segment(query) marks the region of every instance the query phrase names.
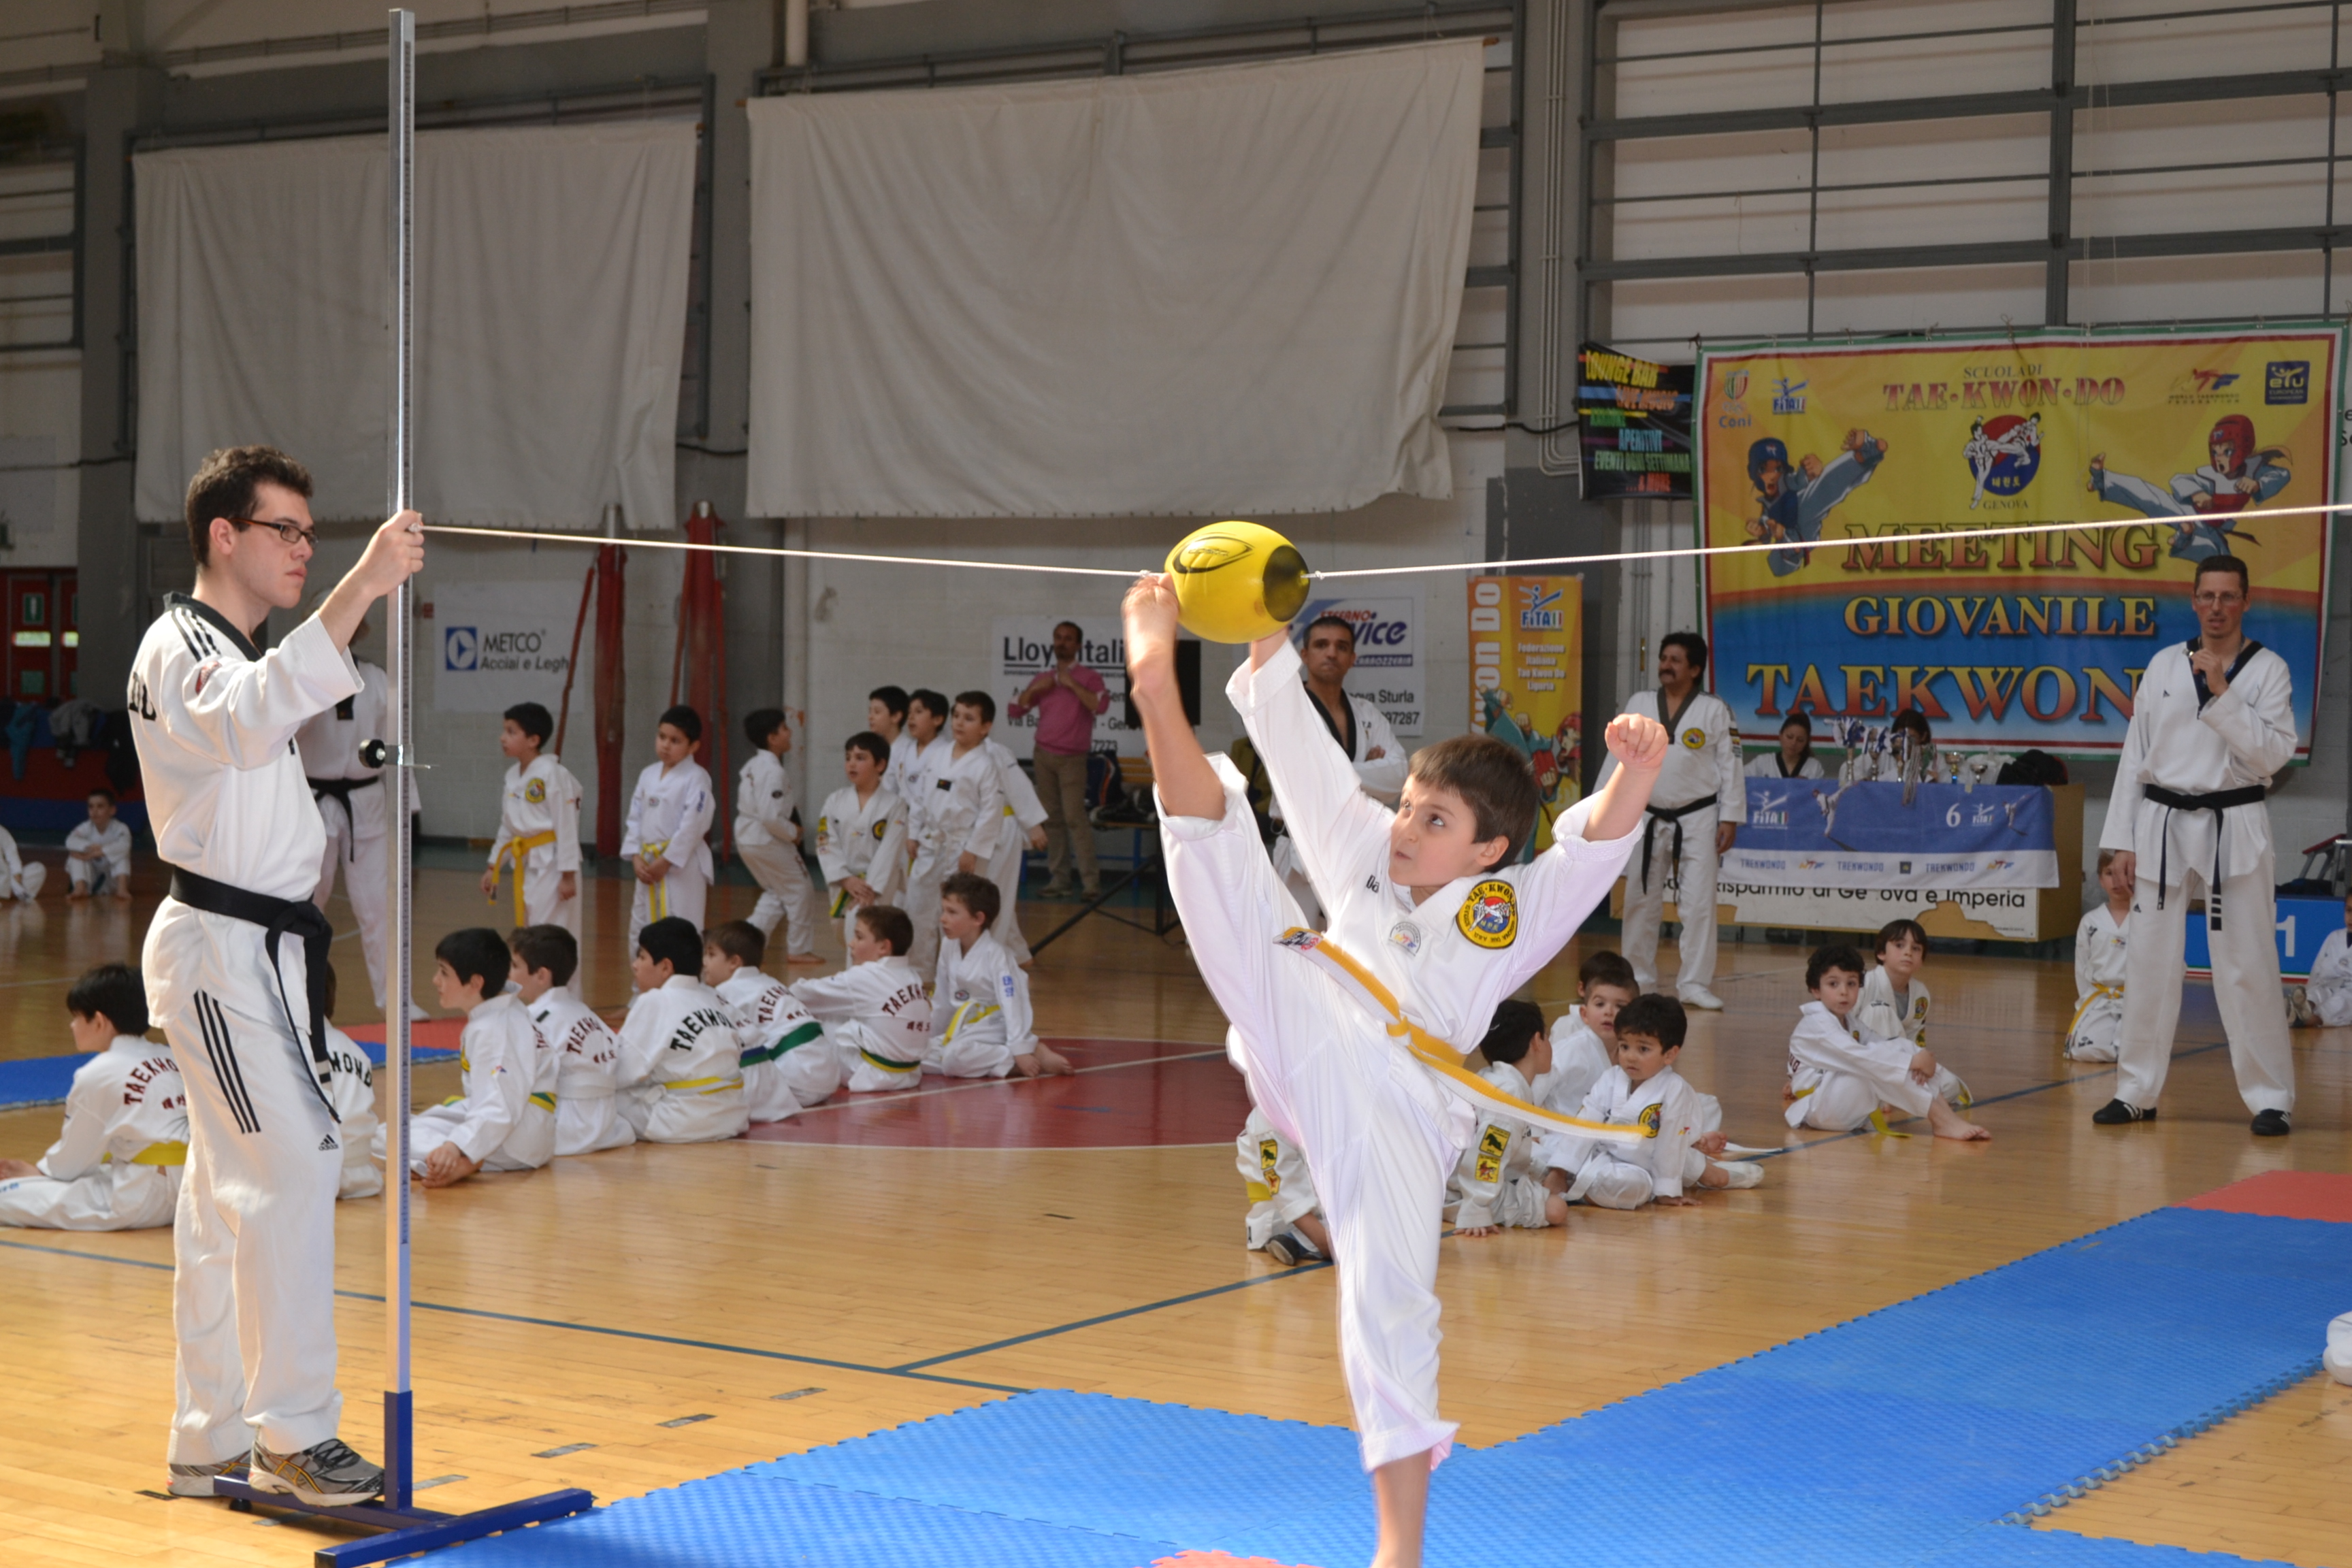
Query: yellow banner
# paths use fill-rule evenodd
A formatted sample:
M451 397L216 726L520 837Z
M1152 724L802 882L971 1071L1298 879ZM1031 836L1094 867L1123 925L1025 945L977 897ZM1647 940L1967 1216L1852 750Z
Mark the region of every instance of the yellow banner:
M1475 576L1467 585L1473 724L1476 730L1508 743L1528 757L1543 793L1543 812L1531 849L1538 853L1551 844L1551 819L1580 799L1581 737L1581 578L1577 576Z
M2333 501L2344 332L2323 329L2001 338L1832 347L1710 349L1699 364L1700 519L1708 545L1846 539L1846 547L1710 558L1705 576L1716 682L1749 740L1767 740L1790 710L1880 726L1912 706L1930 720L1938 747L2109 752L2120 746L2136 682L2155 648L2195 633L2188 593L2198 562L2226 552L2248 563L2254 590L2246 631L2285 658L2295 676L2295 713L2306 753L2320 661L2328 527L2319 515L2264 519L2264 510ZM1971 541L1938 535L1989 525L2144 519L2132 527Z

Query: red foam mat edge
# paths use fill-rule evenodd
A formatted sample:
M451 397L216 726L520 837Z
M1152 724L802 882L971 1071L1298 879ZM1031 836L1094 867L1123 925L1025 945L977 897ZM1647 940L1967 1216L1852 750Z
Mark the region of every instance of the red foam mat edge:
M2242 1180L2189 1200L2179 1205L2187 1208L2291 1218L2352 1223L2352 1174L2276 1170Z

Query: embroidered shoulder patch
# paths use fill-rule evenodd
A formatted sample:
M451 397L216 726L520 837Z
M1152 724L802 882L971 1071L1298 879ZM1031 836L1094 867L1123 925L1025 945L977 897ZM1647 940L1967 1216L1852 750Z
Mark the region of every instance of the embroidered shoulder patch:
M1456 924L1463 935L1477 946L1491 950L1506 948L1516 940L1517 919L1515 889L1507 880L1492 879L1475 883L1457 913Z

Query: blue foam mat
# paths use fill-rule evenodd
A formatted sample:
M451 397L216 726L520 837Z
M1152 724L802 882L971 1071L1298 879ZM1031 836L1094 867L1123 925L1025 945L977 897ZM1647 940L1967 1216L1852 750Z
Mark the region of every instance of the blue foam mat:
M2020 1527L2023 1519L2311 1373L2329 1320L2352 1295L2352 1231L2323 1222L2168 1208L1486 1450L1460 1450L1433 1479L1429 1568L1492 1568L1496 1563L1609 1562L1612 1568L1687 1568L1692 1560L1939 1568L2157 1568L2240 1560ZM820 1563L837 1568L894 1568L915 1562L1136 1568L1189 1547L1333 1568L1370 1557L1374 1525L1351 1435L1344 1430L1094 1394L1042 1390L739 1470L467 1548L457 1556L497 1564Z
M0 1110L48 1104L61 1104L68 1097L74 1071L92 1058L89 1053L71 1054L0 1061ZM418 1064L457 1059L457 1051L412 1046L412 1061ZM379 1043L359 1042L375 1067L383 1067L384 1060L384 1047Z

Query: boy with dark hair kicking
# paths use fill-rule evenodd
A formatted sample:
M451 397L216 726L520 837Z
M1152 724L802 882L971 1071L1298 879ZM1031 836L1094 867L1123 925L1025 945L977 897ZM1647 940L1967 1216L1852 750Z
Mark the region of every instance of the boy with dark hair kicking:
M1370 797L1313 711L1286 632L1259 639L1228 685L1330 924L1328 935L1289 927L1290 900L1272 868L1237 771L1204 752L1184 712L1175 673L1180 606L1168 576L1143 574L1123 604L1131 694L1153 759L1169 881L1202 973L1235 1031L1255 1102L1310 1162L1336 1249L1343 1363L1381 1519L1376 1568L1418 1568L1431 1470L1447 1453L1455 1426L1437 1415L1437 1246L1447 1178L1476 1121L1472 1105L1502 1104L1538 1122L1551 1113L1509 1101L1460 1065L1501 1002L1556 955L1622 869L1667 742L1654 721L1620 716L1607 738L1621 764L1606 786L1559 817L1553 847L1527 865L1514 864L1538 811L1538 788L1523 758L1487 737L1460 736L1418 752L1395 812Z

